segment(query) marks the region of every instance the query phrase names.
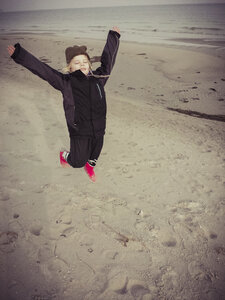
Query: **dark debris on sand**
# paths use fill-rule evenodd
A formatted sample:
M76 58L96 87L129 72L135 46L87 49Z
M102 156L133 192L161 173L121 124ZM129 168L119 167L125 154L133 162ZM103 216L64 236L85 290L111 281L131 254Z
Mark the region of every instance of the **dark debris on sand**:
M225 115L211 115L194 111L188 110L183 110L183 109L167 107L168 110L175 111L179 113L188 115L193 117L202 118L210 120L221 121L221 122L225 122Z

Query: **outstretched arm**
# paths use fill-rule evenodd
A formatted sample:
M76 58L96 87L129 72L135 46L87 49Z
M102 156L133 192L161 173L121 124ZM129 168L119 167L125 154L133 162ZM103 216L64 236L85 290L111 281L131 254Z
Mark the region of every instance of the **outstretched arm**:
M120 31L118 27L113 27L113 29L109 31L106 43L101 56L101 66L94 71L93 73L96 75L110 75L112 70L115 63L116 57L118 51L119 45ZM108 77L100 79L103 85L105 85L106 81L107 81Z
M63 90L63 85L64 81L63 78L63 74L55 70L46 64L42 62L35 57L23 48L19 45L21 44L16 44L15 47L11 45L9 45L7 49L9 54L14 61L19 64L20 64L29 70L36 75L45 80L51 85L55 88L61 91Z

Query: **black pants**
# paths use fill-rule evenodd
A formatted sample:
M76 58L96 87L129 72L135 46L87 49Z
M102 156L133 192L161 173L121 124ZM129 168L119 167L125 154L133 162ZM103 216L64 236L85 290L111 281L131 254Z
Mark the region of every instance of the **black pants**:
M81 138L73 136L71 136L70 139L70 153L67 158L67 162L73 167L75 168L79 168L84 167L87 161L90 160L97 160L102 150L104 137L102 136L95 138Z

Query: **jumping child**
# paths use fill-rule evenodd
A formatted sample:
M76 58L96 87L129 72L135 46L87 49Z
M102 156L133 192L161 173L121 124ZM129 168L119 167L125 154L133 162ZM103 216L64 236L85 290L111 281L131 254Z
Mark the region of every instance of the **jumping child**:
M63 167L70 166L77 168L83 167L92 181L95 181L95 177L94 168L102 149L106 123L106 101L104 87L111 72L114 65L119 45L120 31L118 27L114 27L109 32L105 46L101 56L101 66L92 72L90 58L86 46L78 46L68 47L65 51L68 74L61 73L39 60L27 51L18 43L13 47L12 45L8 46L8 53L15 62L23 66L46 81L56 89L62 92L64 111L70 138L70 152L64 151L60 153L60 162Z

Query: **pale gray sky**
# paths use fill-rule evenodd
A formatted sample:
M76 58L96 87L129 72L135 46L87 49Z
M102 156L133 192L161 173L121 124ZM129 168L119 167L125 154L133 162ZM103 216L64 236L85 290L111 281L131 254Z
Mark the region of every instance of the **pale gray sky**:
M225 0L0 0L0 9L7 11L27 10L46 9L74 8L85 7L113 6L134 5L141 5L162 4L176 4L180 3L184 4L189 3L209 3L213 4L218 3L224 3L225 5Z

